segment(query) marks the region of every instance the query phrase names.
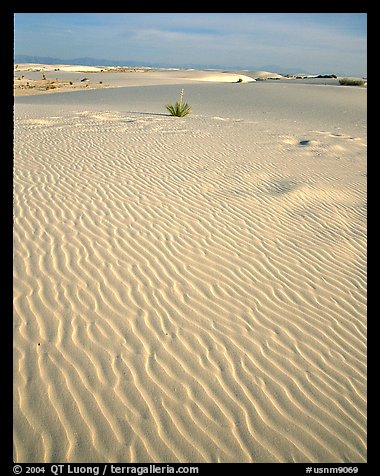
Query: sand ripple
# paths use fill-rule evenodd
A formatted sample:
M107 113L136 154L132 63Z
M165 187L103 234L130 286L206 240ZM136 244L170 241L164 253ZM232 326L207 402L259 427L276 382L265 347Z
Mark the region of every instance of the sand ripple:
M15 461L76 462L104 461L123 462L360 462L366 459L366 354L365 309L366 271L365 140L323 131L308 131L304 134L274 133L263 125L193 116L183 120L162 116L98 111L37 117L30 111L17 118L15 129L14 271L15 381Z

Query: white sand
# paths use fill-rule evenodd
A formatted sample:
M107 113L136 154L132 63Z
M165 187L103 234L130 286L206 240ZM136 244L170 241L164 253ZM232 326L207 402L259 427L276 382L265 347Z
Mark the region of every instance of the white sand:
M193 107L193 113L184 119L167 116L163 105L183 86L183 77L177 79L178 87L169 85L173 78L162 73L162 86L144 86L17 98L15 108L14 213L14 461L25 462L366 462L366 89L274 83L221 84L203 83L185 86L185 98Z
M107 67L72 66L64 65L53 65L20 64L14 70L14 90L15 96L20 96L61 92L69 92L80 89L95 89L109 87L141 86L186 83L209 82L231 83L242 82L255 82L254 78L241 73L231 72L187 70L154 70L138 68L127 68L122 73L119 68ZM261 72L254 72L259 77L266 77L271 73Z

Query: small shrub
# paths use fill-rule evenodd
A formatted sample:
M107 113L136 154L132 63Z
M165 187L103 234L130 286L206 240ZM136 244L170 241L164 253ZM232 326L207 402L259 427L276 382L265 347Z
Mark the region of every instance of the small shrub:
M166 104L165 106L169 113L173 116L182 117L186 116L191 113L191 108L188 103L184 103L183 100L182 102L184 89L182 89L180 95L180 100L176 102L174 106L171 104Z
M364 86L365 82L364 80L360 79L342 78L338 80L340 85L359 86Z
M237 83L239 83L243 82L243 79L241 78L240 77L237 81Z

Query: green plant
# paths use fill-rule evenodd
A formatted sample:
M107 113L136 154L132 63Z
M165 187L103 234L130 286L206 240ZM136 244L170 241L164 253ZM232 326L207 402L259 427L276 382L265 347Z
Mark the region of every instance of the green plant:
M165 106L169 113L173 116L182 117L186 116L191 112L191 108L189 104L183 102L183 97L184 89L182 89L180 93L180 97L179 101L176 102L174 106L171 104L166 104Z
M365 82L364 80L360 79L342 78L338 80L340 85L359 86L364 86Z
M239 83L243 82L243 79L241 78L240 77L237 81L237 83Z

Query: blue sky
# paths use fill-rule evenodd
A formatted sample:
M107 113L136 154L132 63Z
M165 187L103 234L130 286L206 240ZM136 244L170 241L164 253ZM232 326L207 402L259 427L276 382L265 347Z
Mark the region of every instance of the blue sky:
M243 67L258 67L275 64L284 68L292 68L314 73L327 72L350 75L367 76L367 15L363 13L15 13L15 54L53 57L67 59L86 57L139 61L142 65L152 62L175 66L185 64L220 65L226 68Z

